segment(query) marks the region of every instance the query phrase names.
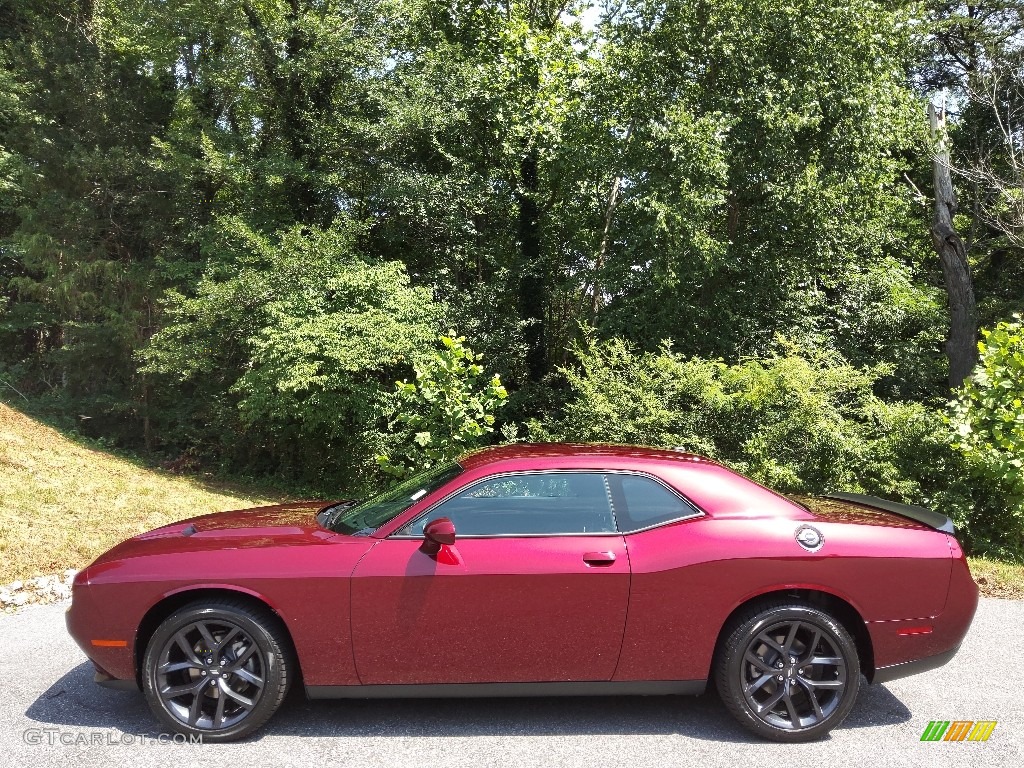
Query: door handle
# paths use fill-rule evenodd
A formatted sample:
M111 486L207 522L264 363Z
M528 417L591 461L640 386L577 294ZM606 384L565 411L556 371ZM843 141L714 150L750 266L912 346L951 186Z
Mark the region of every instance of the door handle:
M586 564L590 566L605 567L613 565L617 559L613 552L607 551L605 552L588 552L583 555L583 559Z

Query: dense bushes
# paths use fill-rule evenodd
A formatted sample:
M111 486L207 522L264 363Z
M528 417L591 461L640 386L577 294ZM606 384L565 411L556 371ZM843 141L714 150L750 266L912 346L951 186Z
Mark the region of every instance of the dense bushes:
M583 441L601 440L678 447L719 459L770 486L792 491L848 488L908 497L921 493L900 464L905 440L917 440L933 427L926 410L918 404L885 404L872 395L872 385L882 370L857 370L838 357L800 355L796 350L781 348L772 358L745 360L735 364L678 356L666 345L655 353L636 353L617 340L596 344L581 355L581 369L564 371L573 394L558 420L546 427L534 424L533 433Z
M465 346L465 338L451 333L440 338L440 349L432 353L423 363L415 365L415 381L397 381L398 412L391 426L394 447L390 455L382 454L377 457L382 469L395 477L404 477L459 458L462 454L485 443L494 429L495 412L505 404L507 393L498 374L485 375L480 356Z
M990 487L995 496L995 504L975 510L971 527L978 546L996 554L1024 557L1024 324L1016 314L1012 322L1000 322L994 329L982 331L984 341L979 344L980 361L973 375L966 383L952 409L952 424L955 430L955 446L963 455L976 482Z
M914 402L884 402L873 394L873 386L887 371L884 367L857 369L835 354L811 353L780 342L774 355L765 359L749 359L733 364L678 355L665 343L658 352L638 353L619 340L596 343L581 352L579 367L562 370L570 392L565 405L543 422L530 423L531 438L619 442L678 447L715 458L769 486L786 491L857 491L931 506L954 516L965 539L979 551L994 551L990 520L1005 520L999 491L970 476L964 457L951 446L947 421L941 411Z
M220 221L223 267L205 274L191 299L179 294L170 295L163 327L143 353L144 371L154 376L154 396L187 403L176 424L165 424L160 437L172 447L177 443L220 456L226 463L273 474L322 488L356 489L377 472L374 457L388 449L386 427L396 408L394 381L409 374L415 361L428 353L442 325L443 307L433 301L429 290L411 287L404 267L396 262L365 262L353 254L353 231L336 226L328 230L296 227L275 238L263 237L235 220ZM175 385L184 385L189 396L182 398Z

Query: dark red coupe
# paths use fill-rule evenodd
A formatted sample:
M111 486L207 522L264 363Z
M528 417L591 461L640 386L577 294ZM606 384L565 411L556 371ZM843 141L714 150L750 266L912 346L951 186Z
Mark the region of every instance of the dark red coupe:
M681 452L620 446L521 444L484 450L410 480L362 503L299 503L198 517L145 533L116 546L76 576L67 622L70 633L94 664L98 683L143 691L156 716L170 729L218 742L243 737L263 725L279 707L290 685L299 680L311 698L630 694L700 694L711 680L738 721L759 735L784 742L819 738L842 721L854 705L863 674L873 684L939 667L955 654L973 618L978 594L949 518L926 509L851 494L787 499L717 463Z

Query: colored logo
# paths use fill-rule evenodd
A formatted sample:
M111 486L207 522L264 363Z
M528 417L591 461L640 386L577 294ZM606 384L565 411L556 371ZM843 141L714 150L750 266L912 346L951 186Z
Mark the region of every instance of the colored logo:
M997 724L997 721L930 721L921 737L920 741L987 741Z

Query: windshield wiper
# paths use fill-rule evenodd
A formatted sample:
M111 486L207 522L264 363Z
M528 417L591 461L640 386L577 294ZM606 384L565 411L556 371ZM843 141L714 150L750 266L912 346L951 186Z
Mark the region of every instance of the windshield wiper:
M351 501L338 504L325 510L326 514L322 525L330 530L334 530L334 526L338 521L343 513L348 510L359 504L359 501Z

